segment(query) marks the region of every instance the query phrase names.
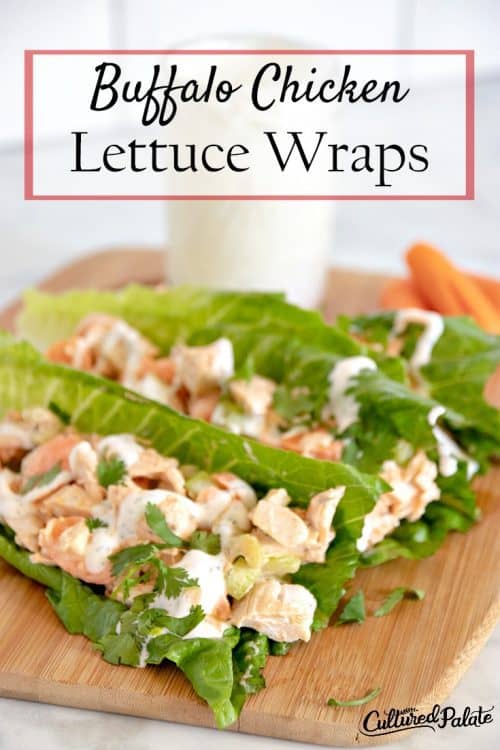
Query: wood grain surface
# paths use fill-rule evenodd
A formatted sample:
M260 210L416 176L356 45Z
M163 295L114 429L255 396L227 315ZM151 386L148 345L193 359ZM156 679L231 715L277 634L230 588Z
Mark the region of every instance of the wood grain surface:
M385 618L368 617L366 623L327 629L313 636L310 643L296 646L286 657L270 657L265 673L268 688L249 700L234 730L329 745L375 744L402 737L399 733L378 739L364 736L358 727L367 710L414 707L423 711L444 700L482 647L500 614L499 533L500 509L500 467L476 482L484 518L466 535L452 534L434 557L419 562L398 560L372 570L358 572L349 592L364 589L369 614L393 587L402 585L422 588L427 592L424 602L405 601ZM51 609L41 588L2 563L0 567L0 695L5 696L182 722L213 727L211 715L179 671L169 665L139 669L106 665L84 637L68 635ZM44 283L44 288L56 291L71 287L116 288L130 280L152 283L161 282L162 261L158 251L111 251L90 256L66 268ZM330 316L338 311L359 312L374 309L384 277L334 270L328 279L326 308ZM368 706L356 708L333 708L326 705L329 696L346 699L362 695L376 687L382 688L378 697ZM0 318L0 325L11 327L15 310L11 307Z

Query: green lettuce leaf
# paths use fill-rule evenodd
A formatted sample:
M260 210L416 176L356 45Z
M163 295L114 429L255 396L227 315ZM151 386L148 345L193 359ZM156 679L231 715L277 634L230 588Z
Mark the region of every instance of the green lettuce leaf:
M46 362L26 343L0 345L0 403L4 410L47 405L54 402L71 417L71 423L84 432L96 432L100 434L129 433L149 441L161 454L176 456L183 464L193 464L209 471L231 471L263 491L275 487L285 487L297 505L306 506L313 494L332 487L343 485L347 488L336 512L335 525L338 536L356 539L360 536L364 517L387 486L381 479L362 474L352 467L337 463L320 462L268 447L253 440L241 438L214 426L188 418L165 406L155 403L122 388L119 384L62 366Z

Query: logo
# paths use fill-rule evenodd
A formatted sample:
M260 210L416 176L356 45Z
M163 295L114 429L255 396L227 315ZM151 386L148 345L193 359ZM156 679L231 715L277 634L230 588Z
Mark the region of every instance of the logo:
M487 708L480 706L474 710L470 706L466 706L460 714L453 706L441 706L436 703L429 713L418 713L417 708L409 707L403 709L391 708L387 711L381 712L375 709L368 712L359 725L360 732L366 736L381 736L405 731L416 728L428 728L434 732L438 729L472 727L479 727L485 724L492 723L494 706Z

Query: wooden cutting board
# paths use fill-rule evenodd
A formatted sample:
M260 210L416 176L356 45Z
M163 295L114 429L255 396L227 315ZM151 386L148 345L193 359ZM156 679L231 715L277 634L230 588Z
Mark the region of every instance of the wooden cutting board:
M327 629L313 636L310 643L296 646L287 657L270 657L265 673L268 688L249 700L234 731L333 745L375 744L401 738L399 733L376 739L362 735L358 724L368 710L413 707L423 711L445 700L485 642L500 614L499 531L500 509L500 467L476 482L483 519L466 535L452 534L434 557L418 562L399 560L358 574L350 590L364 589L369 614L392 588L402 585L425 589L424 602L405 601L385 618L368 617L366 623ZM51 609L41 588L2 563L0 569L0 695L213 727L211 713L196 696L180 672L170 665L140 669L106 665L84 637L68 635ZM116 288L131 280L157 284L162 279L162 261L159 252L131 250L97 253L67 267L40 285L55 292L72 287ZM326 311L362 312L374 309L384 277L333 270L327 284ZM330 696L346 699L363 695L375 687L381 687L380 696L366 707L333 709L325 704ZM11 328L16 304L0 315L0 325Z

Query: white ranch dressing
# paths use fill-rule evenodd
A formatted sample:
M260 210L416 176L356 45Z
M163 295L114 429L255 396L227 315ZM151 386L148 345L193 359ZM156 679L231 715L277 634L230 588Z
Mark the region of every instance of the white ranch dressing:
M185 569L191 579L197 579L198 585L195 598L193 594L193 589L184 589L177 598L169 598L163 594L157 595L150 605L151 608L159 608L165 610L169 615L179 618L187 616L193 604L200 604L205 614L205 618L210 617L222 600L226 600L227 594L224 573L225 558L222 554L210 555L200 550L189 550L182 559L172 567ZM212 618L201 622L182 638L189 639L197 637L210 638L221 638L225 630L229 627L229 623Z
M101 343L101 348L102 356L112 359L117 346L123 345L125 350L125 365L123 369L122 381L125 386L133 380L142 361L145 353L143 340L139 332L132 328L122 320L117 320L109 330L105 334Z
M138 524L144 517L147 504L151 503L156 505L173 496L191 502L185 498L167 490L156 489L150 490L130 491L120 503L116 517L113 519L112 509L105 506L105 502L94 511L94 516L108 523L108 527L97 528L93 531L86 551L85 560L87 569L93 573L101 572L104 568L110 555L126 540L137 537Z
M414 352L409 362L411 370L417 374L421 368L430 362L434 346L441 336L444 329L444 324L442 316L437 313L423 310L416 308L409 308L400 310L396 314L392 334L396 337L402 334L410 323L412 323L424 326L424 330L418 339Z
M458 461L463 459L467 464L467 478L470 480L477 472L479 468L478 463L469 457L457 444L444 429L437 424L437 421L446 411L445 407L438 405L431 409L428 415L428 423L431 425L433 434L437 442L439 458L439 470L442 476L448 477L456 473L458 466Z
M338 430L341 433L357 420L359 411L359 405L353 395L345 392L353 385L352 381L364 370L374 371L378 368L372 359L364 356L355 356L341 359L334 367L329 376L330 387L329 394L330 400L329 409L335 418Z
M115 457L121 459L127 468L133 466L139 459L143 449L135 440L131 435L125 434L120 435L112 435L101 440L99 444L98 451L100 456Z

